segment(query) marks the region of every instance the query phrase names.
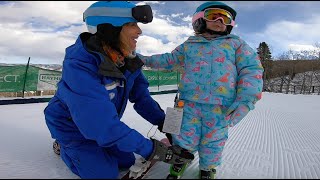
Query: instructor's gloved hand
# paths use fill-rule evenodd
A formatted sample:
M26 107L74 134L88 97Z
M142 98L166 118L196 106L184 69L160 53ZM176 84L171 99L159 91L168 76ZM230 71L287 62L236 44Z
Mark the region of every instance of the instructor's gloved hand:
M151 139L153 142L153 147L154 147L153 151L148 160L152 160L152 159L165 162L171 164L183 164L191 162L194 158L194 155L187 150L177 145L171 146L167 146L163 143L157 140L153 139Z
M173 144L172 135L169 133L165 133L165 135L169 141L171 145Z
M170 144L173 144L172 135L169 133L167 133L163 132L163 123L159 125L158 126L158 130L163 133L164 133L168 140L169 140Z

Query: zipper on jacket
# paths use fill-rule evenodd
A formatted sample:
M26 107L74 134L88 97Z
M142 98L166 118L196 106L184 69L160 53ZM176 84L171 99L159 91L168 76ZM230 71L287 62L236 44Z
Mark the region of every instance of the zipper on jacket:
M123 95L121 101L121 105L122 103L121 108L119 113L118 111L119 116L121 116L121 118L124 112L124 107L127 105L124 104L125 102L127 89L126 91L126 86L127 82L126 84L126 78L123 78L123 86L124 90Z

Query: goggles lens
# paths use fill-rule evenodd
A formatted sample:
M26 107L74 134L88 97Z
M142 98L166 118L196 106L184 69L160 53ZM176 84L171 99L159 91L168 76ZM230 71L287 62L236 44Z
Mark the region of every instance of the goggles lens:
M204 12L204 16L203 18L208 21L216 21L218 18L223 20L223 23L226 25L232 25L233 19L232 21L232 17L228 11L221 9L213 8L209 8L211 9L206 9Z

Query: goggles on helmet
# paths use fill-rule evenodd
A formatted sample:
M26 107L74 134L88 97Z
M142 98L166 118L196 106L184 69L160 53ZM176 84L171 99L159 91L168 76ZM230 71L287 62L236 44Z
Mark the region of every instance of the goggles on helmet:
M153 20L153 16L151 8L149 5L141 5L131 8L121 8L101 7L93 7L86 10L83 14L83 20L85 23L85 19L90 16L100 16L119 17L133 17L138 22L145 23L143 24L149 23Z
M197 19L202 18L208 21L216 21L220 19L222 20L223 24L228 25L234 26L235 25L235 21L232 19L232 15L227 11L223 9L217 8L209 8L202 11L201 11L194 15L192 19L192 23L197 20Z

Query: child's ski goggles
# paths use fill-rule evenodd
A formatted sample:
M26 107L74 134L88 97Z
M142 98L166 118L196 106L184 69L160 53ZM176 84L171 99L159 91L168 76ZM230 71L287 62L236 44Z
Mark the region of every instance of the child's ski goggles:
M192 23L197 20L197 19L202 18L208 21L216 21L219 19L221 19L223 22L223 24L228 25L234 26L235 25L235 21L232 19L232 15L227 11L223 9L215 8L208 8L203 11L199 12L193 16L192 21Z

